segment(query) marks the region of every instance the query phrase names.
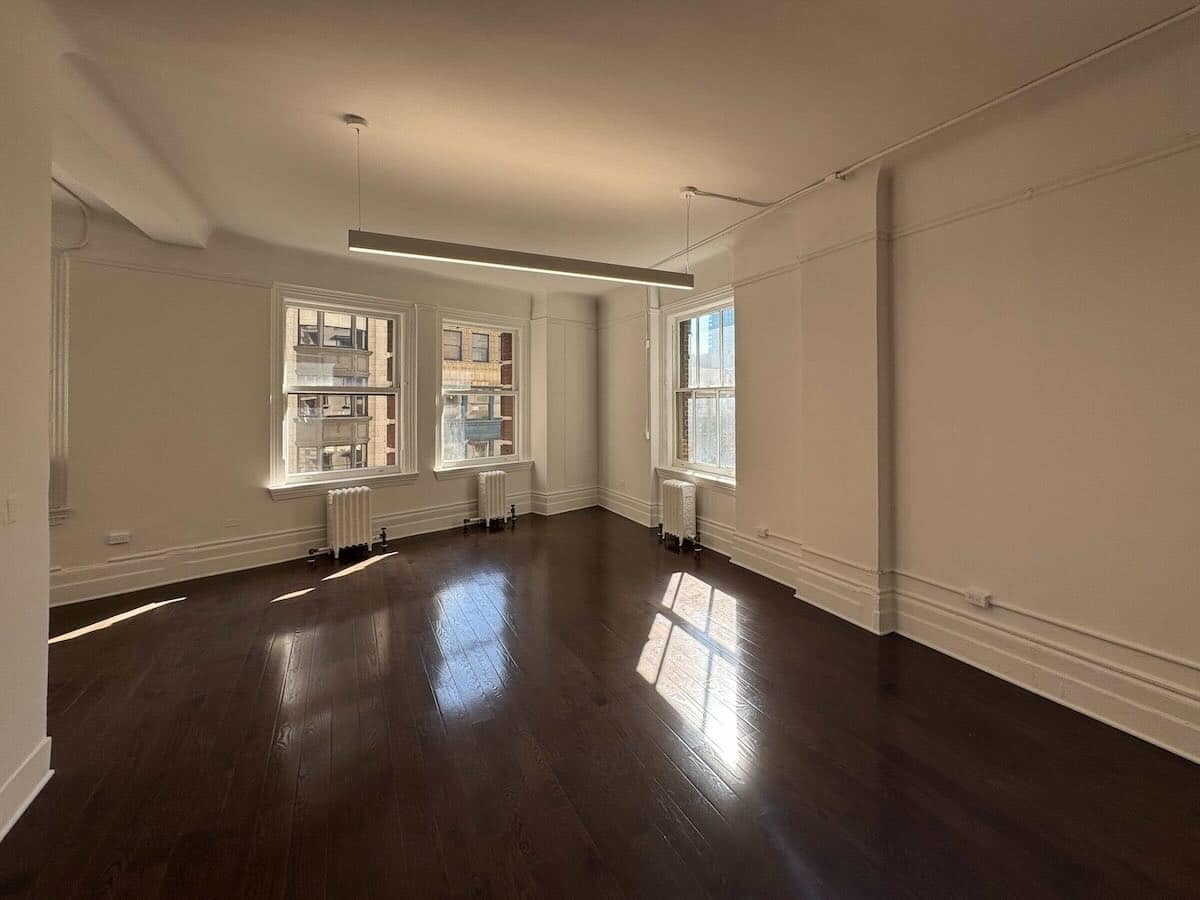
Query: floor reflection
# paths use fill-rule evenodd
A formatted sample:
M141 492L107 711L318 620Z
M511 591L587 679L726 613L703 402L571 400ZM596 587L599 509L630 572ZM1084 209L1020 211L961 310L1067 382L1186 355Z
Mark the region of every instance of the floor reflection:
M693 727L700 731L725 765L737 771L740 757L739 739L736 599L690 574L674 573L661 600L664 609L656 614L637 666L637 672Z
M109 627L120 622L151 611L160 607L182 601L186 597L179 597L172 599L148 604L132 609L49 639L48 644L54 644L74 639Z
M269 602L275 603L304 596L315 590L316 589L310 587L286 593L276 597Z
M322 581L328 581L348 576L364 570L390 557L397 555L398 551L389 552L370 557L339 570L323 578Z
M432 680L437 700L444 714L465 714L501 700L510 672L510 659L504 640L507 623L505 617L511 598L511 590L503 572L485 572L450 582L438 592L434 632L441 652Z

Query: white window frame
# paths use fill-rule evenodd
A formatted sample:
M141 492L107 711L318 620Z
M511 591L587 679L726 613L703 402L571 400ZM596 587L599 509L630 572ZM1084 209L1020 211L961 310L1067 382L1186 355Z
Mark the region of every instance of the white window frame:
M529 320L464 310L437 309L436 333L440 336L446 327L457 328L468 334L475 327L512 331L514 343L514 384L512 390L477 390L468 393L498 395L515 394L518 420L514 434L515 452L509 456L454 460L443 460L442 424L444 400L442 376L444 363L439 352L436 379L435 452L435 477L442 478L467 476L480 469L527 469L532 465L528 455L530 445L530 392L526 387L529 383ZM469 362L467 346L470 342L464 338L463 362Z
M267 489L275 500L316 495L335 488L361 485L382 486L415 481L417 477L416 412L415 403L416 377L416 304L357 294L279 283L273 286L271 303L270 402L270 481ZM397 461L395 465L364 469L309 473L287 473L285 435L288 387L284 382L285 362L286 319L288 307L311 307L393 320L396 360L393 384L387 388L356 385L336 386L339 393L394 396L397 413ZM330 393L325 386L313 386L313 393Z
M731 287L724 287L696 297L683 300L661 310L661 346L660 371L662 375L662 389L660 393L661 425L663 439L660 443L661 457L659 467L668 476L686 476L732 489L736 484L736 466L732 469L680 459L677 450L677 400L679 392L710 390L706 388L686 388L681 386L679 376L679 322L732 306L736 310L736 300ZM711 390L727 390L726 385ZM736 406L736 379L735 375L734 396Z

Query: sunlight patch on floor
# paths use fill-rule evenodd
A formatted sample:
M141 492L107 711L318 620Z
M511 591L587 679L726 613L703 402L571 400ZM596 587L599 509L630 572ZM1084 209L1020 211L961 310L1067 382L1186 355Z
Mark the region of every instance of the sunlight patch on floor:
M280 595L270 601L271 603L275 603L304 596L315 590L316 589L311 587L294 591Z
M371 557L363 560L331 574L322 579L322 581L328 581L348 576L362 571L370 567L387 558L397 555L398 551L393 551Z
M738 667L733 655L737 638L736 599L689 574L674 573L661 600L665 611L656 614L635 670L681 715L686 723L700 731L725 764L736 770L739 762ZM695 634L710 636L718 646L712 647Z
M49 644L56 644L77 638L87 634L111 627L113 625L158 608L167 605L183 601L186 597L179 597L173 599L147 604L107 618L94 623L49 639Z

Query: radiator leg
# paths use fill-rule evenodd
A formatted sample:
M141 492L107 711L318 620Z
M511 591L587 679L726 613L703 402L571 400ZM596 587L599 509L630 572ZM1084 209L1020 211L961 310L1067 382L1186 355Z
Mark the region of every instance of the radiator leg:
M309 548L308 553L307 559L307 563L311 566L315 566L316 562L316 558L320 548Z
M515 504L510 504L510 526L515 529L516 521L516 515Z
M383 549L387 549L388 545L388 541L386 527L381 527L380 532L381 544Z
M468 533L469 518L463 518L463 533L464 535Z
M662 542L664 537L663 530L663 526L660 522L657 527L657 538L659 542Z

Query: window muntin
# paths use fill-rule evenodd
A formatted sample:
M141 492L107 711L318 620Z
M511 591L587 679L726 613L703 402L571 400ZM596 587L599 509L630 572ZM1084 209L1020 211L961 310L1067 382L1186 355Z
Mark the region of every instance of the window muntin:
M519 388L516 378L517 334L512 328L455 323L444 325L444 347L449 333L460 335L453 345L462 348L464 341L462 334L468 334L469 359L443 355L441 378L442 413L440 418L439 465L452 465L472 460L501 457L515 457L519 454L518 433Z
M736 469L735 314L733 304L725 304L677 321L675 338L674 433L674 460L676 464L732 476Z
M397 419L399 383L397 378L399 317L370 310L335 308L285 299L283 315L283 475L285 481L310 481L356 474L381 474L398 470Z

